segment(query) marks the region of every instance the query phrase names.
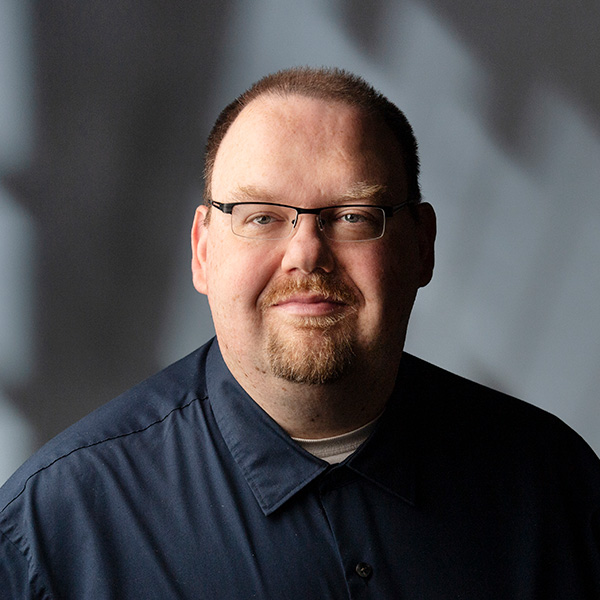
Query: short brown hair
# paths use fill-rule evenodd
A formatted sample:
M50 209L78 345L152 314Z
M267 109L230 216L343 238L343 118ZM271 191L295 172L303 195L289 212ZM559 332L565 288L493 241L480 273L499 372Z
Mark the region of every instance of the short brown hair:
M417 144L412 128L402 111L363 79L344 70L336 68L322 68L296 67L279 71L262 78L222 110L208 137L205 153L204 180L205 180L204 197L206 204L210 201L212 173L218 149L230 126L242 110L253 100L263 95L285 96L296 95L326 100L339 101L362 108L368 113L380 117L390 129L400 144L407 186L407 200L417 203L421 201L419 178L420 169Z

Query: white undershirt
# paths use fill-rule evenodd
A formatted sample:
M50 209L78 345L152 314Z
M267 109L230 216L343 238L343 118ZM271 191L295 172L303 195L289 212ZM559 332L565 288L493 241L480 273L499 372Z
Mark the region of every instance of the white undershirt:
M375 426L379 417L377 418L358 429L336 436L327 438L315 439L292 438L302 447L310 453L332 465L343 461L359 447L368 437Z

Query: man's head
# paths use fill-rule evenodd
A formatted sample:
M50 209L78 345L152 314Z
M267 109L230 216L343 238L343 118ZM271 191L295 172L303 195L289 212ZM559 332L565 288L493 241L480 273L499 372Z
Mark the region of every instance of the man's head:
M194 284L200 292L207 294L222 354L235 377L252 395L265 382L284 381L307 386L337 382L351 375L364 383L395 373L400 359L410 311L418 288L429 283L433 264L434 215L430 205L420 203L415 137L401 112L359 79L338 71L312 71L304 69L271 76L277 87L264 80L247 92L241 105L232 104L220 117L208 143L206 198L216 206L207 225L208 206L199 206L192 234ZM414 202L414 213L401 207ZM326 213L314 214L325 206Z

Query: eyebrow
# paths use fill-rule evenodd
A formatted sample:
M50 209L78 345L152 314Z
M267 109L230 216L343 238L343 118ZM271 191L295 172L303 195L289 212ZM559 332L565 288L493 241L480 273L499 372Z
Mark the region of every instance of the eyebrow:
M387 186L380 184L369 184L365 182L358 182L354 184L339 198L344 201L348 200L351 201L379 200L387 191Z
M363 201L364 202L374 202L381 199L387 193L387 186L380 184L371 184L364 182L356 182L347 189L342 195L337 198L338 203ZM269 192L255 186L250 185L248 186L242 186L233 191L230 198L230 202L262 202L281 203L281 199Z
M242 202L246 201L257 202L272 202L277 203L277 197L267 191L254 186L242 186L231 192L230 202Z

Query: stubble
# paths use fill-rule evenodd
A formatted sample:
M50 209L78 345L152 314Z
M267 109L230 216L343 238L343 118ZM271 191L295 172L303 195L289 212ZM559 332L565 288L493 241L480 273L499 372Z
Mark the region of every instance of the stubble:
M344 310L333 315L294 317L293 322L284 322L270 325L266 337L267 356L272 374L287 381L296 383L316 385L336 381L351 368L355 356L354 347L356 336L356 298L354 293L347 285L328 275L319 273L313 273L301 279L288 280L275 286L266 293L261 307L265 312L271 306L298 292L313 292L321 295L326 299L343 304Z

